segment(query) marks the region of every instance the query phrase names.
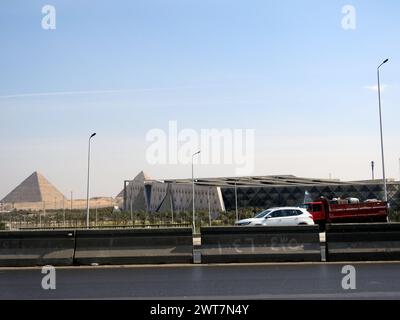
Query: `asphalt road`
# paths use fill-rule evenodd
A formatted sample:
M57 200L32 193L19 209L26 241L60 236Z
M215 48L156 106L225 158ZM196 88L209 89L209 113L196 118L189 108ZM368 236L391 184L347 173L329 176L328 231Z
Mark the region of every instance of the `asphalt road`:
M246 265L203 265L181 266L150 266L88 267L56 268L56 290L44 290L41 286L43 275L40 268L12 269L0 269L0 299L202 299L350 299L400 299L400 263L361 263L352 265L356 267L356 290L344 290L341 285L344 276L341 272L344 264L268 264Z

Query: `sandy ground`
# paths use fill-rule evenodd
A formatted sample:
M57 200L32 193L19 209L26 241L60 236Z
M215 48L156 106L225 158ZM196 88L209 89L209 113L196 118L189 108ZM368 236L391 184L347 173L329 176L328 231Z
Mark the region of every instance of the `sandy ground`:
M28 202L22 203L6 204L4 207L5 210L10 210L13 208L19 210L28 210L41 211L45 210L64 209L71 209L71 200L65 199L64 201L58 200L47 202ZM94 207L100 208L116 206L121 204L119 200L109 197L90 198L90 208L96 208ZM77 199L72 201L72 209L82 209L86 208L86 199Z

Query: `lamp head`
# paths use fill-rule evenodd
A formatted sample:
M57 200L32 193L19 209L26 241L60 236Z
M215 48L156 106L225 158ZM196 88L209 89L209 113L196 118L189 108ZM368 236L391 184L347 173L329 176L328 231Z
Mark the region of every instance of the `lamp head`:
M96 134L97 133L93 133L90 137L90 139L94 137Z

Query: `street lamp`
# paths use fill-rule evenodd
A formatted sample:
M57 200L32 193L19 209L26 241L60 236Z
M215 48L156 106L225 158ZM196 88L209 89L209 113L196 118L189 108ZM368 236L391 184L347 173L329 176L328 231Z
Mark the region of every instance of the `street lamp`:
M192 219L193 229L193 233L195 233L195 226L196 228L195 219L195 192L194 175L194 156L200 154L200 150L192 155L192 215L193 215Z
M375 180L374 176L374 172L375 162L373 161L371 161L371 165L372 175L372 180Z
M89 196L90 178L90 152L91 140L96 134L97 133L93 133L89 138L88 149L88 163L87 182L87 205L86 224L88 230L89 228Z
M399 159L399 182L400 180L400 157Z
M388 201L387 192L387 187L385 173L384 153L383 138L382 120L381 107L381 101L380 80L380 68L381 66L389 61L389 59L386 59L378 66L377 70L378 90L379 111L380 125L380 131L381 147L382 167L383 178L384 186L384 201Z
M235 180L235 209L236 217L236 221L239 221L238 208L237 193L237 180Z

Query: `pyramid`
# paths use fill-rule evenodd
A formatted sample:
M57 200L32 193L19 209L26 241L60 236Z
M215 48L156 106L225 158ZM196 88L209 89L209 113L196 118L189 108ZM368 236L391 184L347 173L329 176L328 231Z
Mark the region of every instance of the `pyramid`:
M131 181L138 182L143 182L144 184L144 181L152 180L151 177L142 171ZM121 190L117 197L123 198L124 196L124 190L125 189Z
M59 200L64 199L64 195L53 186L44 176L37 172L34 172L12 191L5 197L0 201L3 203L13 203L36 202L54 202L55 199Z
M149 175L142 171L133 179L136 181L145 181L152 180L152 179Z

